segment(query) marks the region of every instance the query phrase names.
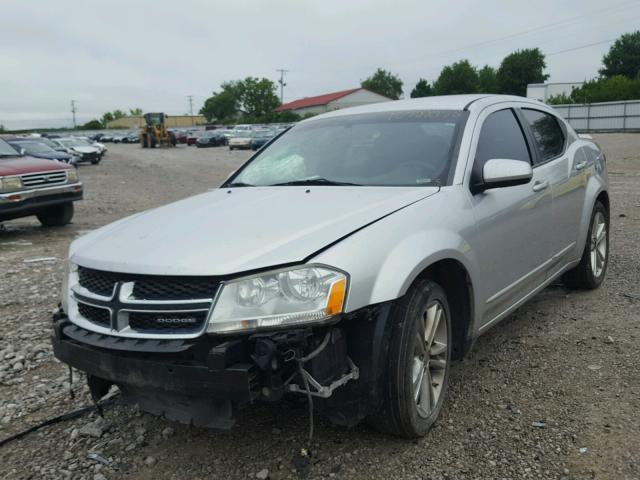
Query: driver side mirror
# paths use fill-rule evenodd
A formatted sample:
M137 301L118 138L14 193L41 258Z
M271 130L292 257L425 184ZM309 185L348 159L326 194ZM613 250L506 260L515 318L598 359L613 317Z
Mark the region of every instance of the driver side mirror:
M474 194L476 193L495 188L500 188L526 184L530 182L533 176L533 171L531 166L528 162L510 159L491 159L485 162L482 172L482 180L476 185Z

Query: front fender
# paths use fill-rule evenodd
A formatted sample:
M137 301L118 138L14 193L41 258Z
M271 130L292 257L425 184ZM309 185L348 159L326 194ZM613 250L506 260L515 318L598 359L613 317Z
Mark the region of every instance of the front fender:
M467 271L474 285L478 269L475 255L465 237L471 237L475 231L475 222L466 196L454 186L409 206L357 232L308 260L334 266L350 273L351 279L346 306L347 313L366 306L392 300L403 296L420 272L439 260L450 259L458 261Z

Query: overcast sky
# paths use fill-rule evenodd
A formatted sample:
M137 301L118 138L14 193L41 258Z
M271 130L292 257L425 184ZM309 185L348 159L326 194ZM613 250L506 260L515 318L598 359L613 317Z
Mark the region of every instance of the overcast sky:
M378 67L390 70L403 78L406 97L419 77L435 80L442 66L467 57L474 65L498 65L505 55L518 48L539 47L547 56L548 81L579 81L595 76L611 39L640 26L640 0L546 0L528 1L498 0L433 2L422 0L273 0L145 1L3 0L0 15L0 124L13 128L71 125L70 100L76 99L78 124L100 116L105 110L137 108L183 115L189 111L187 95L194 95L194 112L223 81L255 76L278 80L277 68L287 68L285 101L355 87Z

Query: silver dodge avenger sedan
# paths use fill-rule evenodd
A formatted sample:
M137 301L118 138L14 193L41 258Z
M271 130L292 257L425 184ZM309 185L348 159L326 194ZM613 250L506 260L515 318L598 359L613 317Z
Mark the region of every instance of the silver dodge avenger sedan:
M364 419L386 432L411 438L424 435L437 418L446 396L451 362L462 357L478 337L558 278L571 288L596 289L605 277L608 259L609 201L605 157L589 136L581 137L547 105L519 97L487 95L462 95L396 101L336 111L305 120L266 144L218 189L123 219L86 235L71 244L60 310L54 317L54 347L57 358L86 373L93 398L97 401L115 384L126 400L149 412L201 426L231 427L236 409L261 401L270 403L295 394L339 425L352 425Z

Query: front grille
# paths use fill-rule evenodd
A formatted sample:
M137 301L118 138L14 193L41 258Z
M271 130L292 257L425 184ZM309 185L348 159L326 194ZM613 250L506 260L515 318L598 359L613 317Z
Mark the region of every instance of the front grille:
M178 300L201 299L212 298L217 288L217 284L207 277L193 278L177 277L175 278L167 277L160 279L147 278L136 281L134 287L133 292L135 299L142 300L165 300L167 299Z
M178 331L186 332L191 331L197 331L201 329L206 319L207 312L177 312L173 313L169 312L156 313L136 312L129 312L129 327L140 332L157 332L161 331L174 333Z
M20 176L23 184L28 189L41 187L44 186L52 186L64 184L67 182L67 173L64 171L56 171L39 173L29 174L24 174Z
M81 156L82 160L87 161L97 160L100 156L99 153L95 152L91 153L83 153Z
M111 296L113 293L115 285L119 279L119 275L115 273L98 271L86 268L79 267L78 270L80 285L93 293L103 296Z
M74 296L79 305L80 315L92 323L108 327L110 323L108 308L113 309L118 318L118 331L128 327L134 332L154 334L187 334L200 332L203 328L214 297L221 281L215 277L138 275L101 271L78 266L78 282L86 291L77 291ZM87 292L109 299L94 297Z
M110 327L110 312L106 309L92 306L87 304L79 303L78 306L78 310L81 316L87 320L95 324L105 327Z

